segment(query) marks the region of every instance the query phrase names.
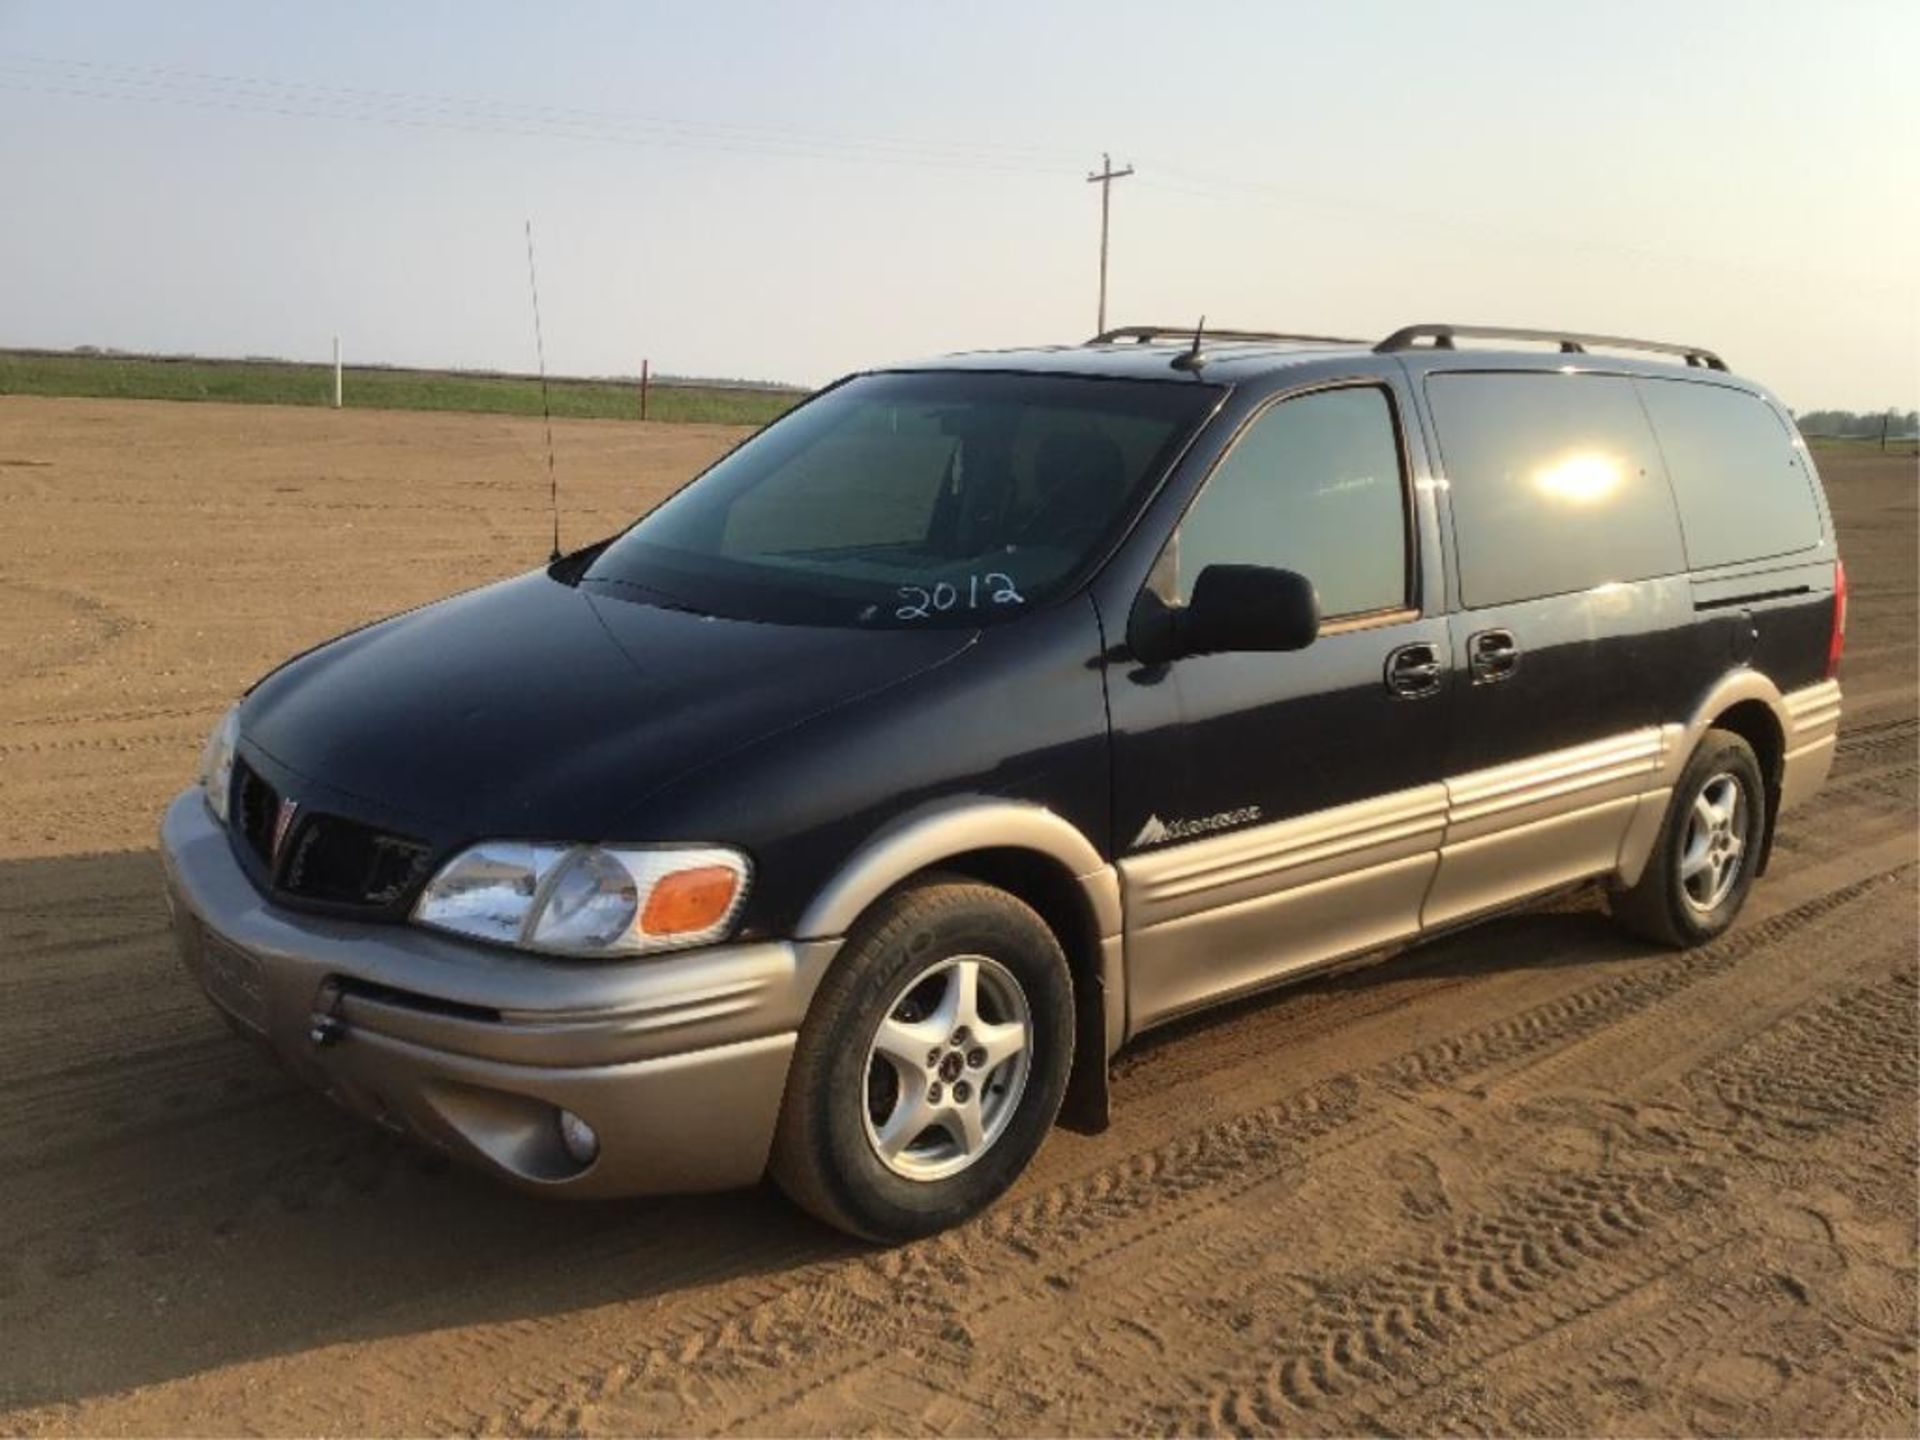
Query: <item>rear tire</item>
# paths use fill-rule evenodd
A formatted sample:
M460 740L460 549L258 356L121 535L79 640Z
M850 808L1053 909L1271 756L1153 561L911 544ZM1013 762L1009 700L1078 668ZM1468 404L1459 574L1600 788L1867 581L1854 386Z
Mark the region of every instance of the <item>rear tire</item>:
M859 921L816 995L797 1042L770 1162L771 1173L788 1196L819 1219L864 1239L890 1244L930 1234L963 1222L989 1206L1021 1173L1055 1121L1070 1070L1074 1043L1072 983L1059 942L1037 912L1003 890L961 878L935 876L883 899Z
M1755 867L1764 850L1768 810L1765 782L1756 756L1746 740L1734 732L1711 728L1699 743L1675 787L1657 843L1637 884L1615 892L1611 908L1616 921L1631 934L1680 949L1707 942L1726 930L1738 915L1755 877Z

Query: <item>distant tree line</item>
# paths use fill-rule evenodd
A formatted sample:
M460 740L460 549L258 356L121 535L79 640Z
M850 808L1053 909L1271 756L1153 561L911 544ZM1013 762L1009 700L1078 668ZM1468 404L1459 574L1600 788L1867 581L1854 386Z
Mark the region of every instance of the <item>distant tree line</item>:
M1844 410L1817 410L1794 415L1802 434L1819 437L1878 439L1883 432L1893 437L1910 437L1920 430L1920 411L1880 411L1861 413Z

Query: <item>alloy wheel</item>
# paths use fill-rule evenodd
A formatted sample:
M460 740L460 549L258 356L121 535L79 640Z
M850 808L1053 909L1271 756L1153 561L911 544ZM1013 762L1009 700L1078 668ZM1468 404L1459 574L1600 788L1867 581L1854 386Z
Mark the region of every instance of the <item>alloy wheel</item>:
M1729 772L1717 773L1707 780L1694 797L1678 859L1680 884L1688 905L1699 914L1710 913L1724 902L1738 881L1744 867L1749 837L1750 805L1741 779Z
M864 1107L867 1137L876 1155L893 1173L918 1182L944 1179L970 1167L1000 1139L1016 1112L1030 1072L1034 1030L1025 993L1009 969L987 956L968 954L943 959L923 969L897 993L869 1046Z

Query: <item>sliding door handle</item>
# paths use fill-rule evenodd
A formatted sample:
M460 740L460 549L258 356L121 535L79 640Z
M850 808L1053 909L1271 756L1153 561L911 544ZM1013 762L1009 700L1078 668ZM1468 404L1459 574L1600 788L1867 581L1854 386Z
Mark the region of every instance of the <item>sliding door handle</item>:
M1470 672L1474 685L1493 683L1509 678L1518 668L1519 649L1511 632L1502 628L1474 633L1468 640Z

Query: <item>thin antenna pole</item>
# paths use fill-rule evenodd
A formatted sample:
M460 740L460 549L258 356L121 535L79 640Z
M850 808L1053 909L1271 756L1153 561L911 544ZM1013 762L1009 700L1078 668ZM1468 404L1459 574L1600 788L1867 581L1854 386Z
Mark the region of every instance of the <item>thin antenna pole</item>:
M1103 153L1101 170L1088 175L1087 182L1101 184L1101 224L1099 270L1099 292L1096 334L1103 334L1106 330L1108 257L1111 182L1132 175L1135 171L1131 164L1117 171L1112 168L1110 155Z
M550 562L561 559L557 486L548 384L538 295L533 236L530 217L525 222L526 245L545 433L550 487L550 502L553 529Z

